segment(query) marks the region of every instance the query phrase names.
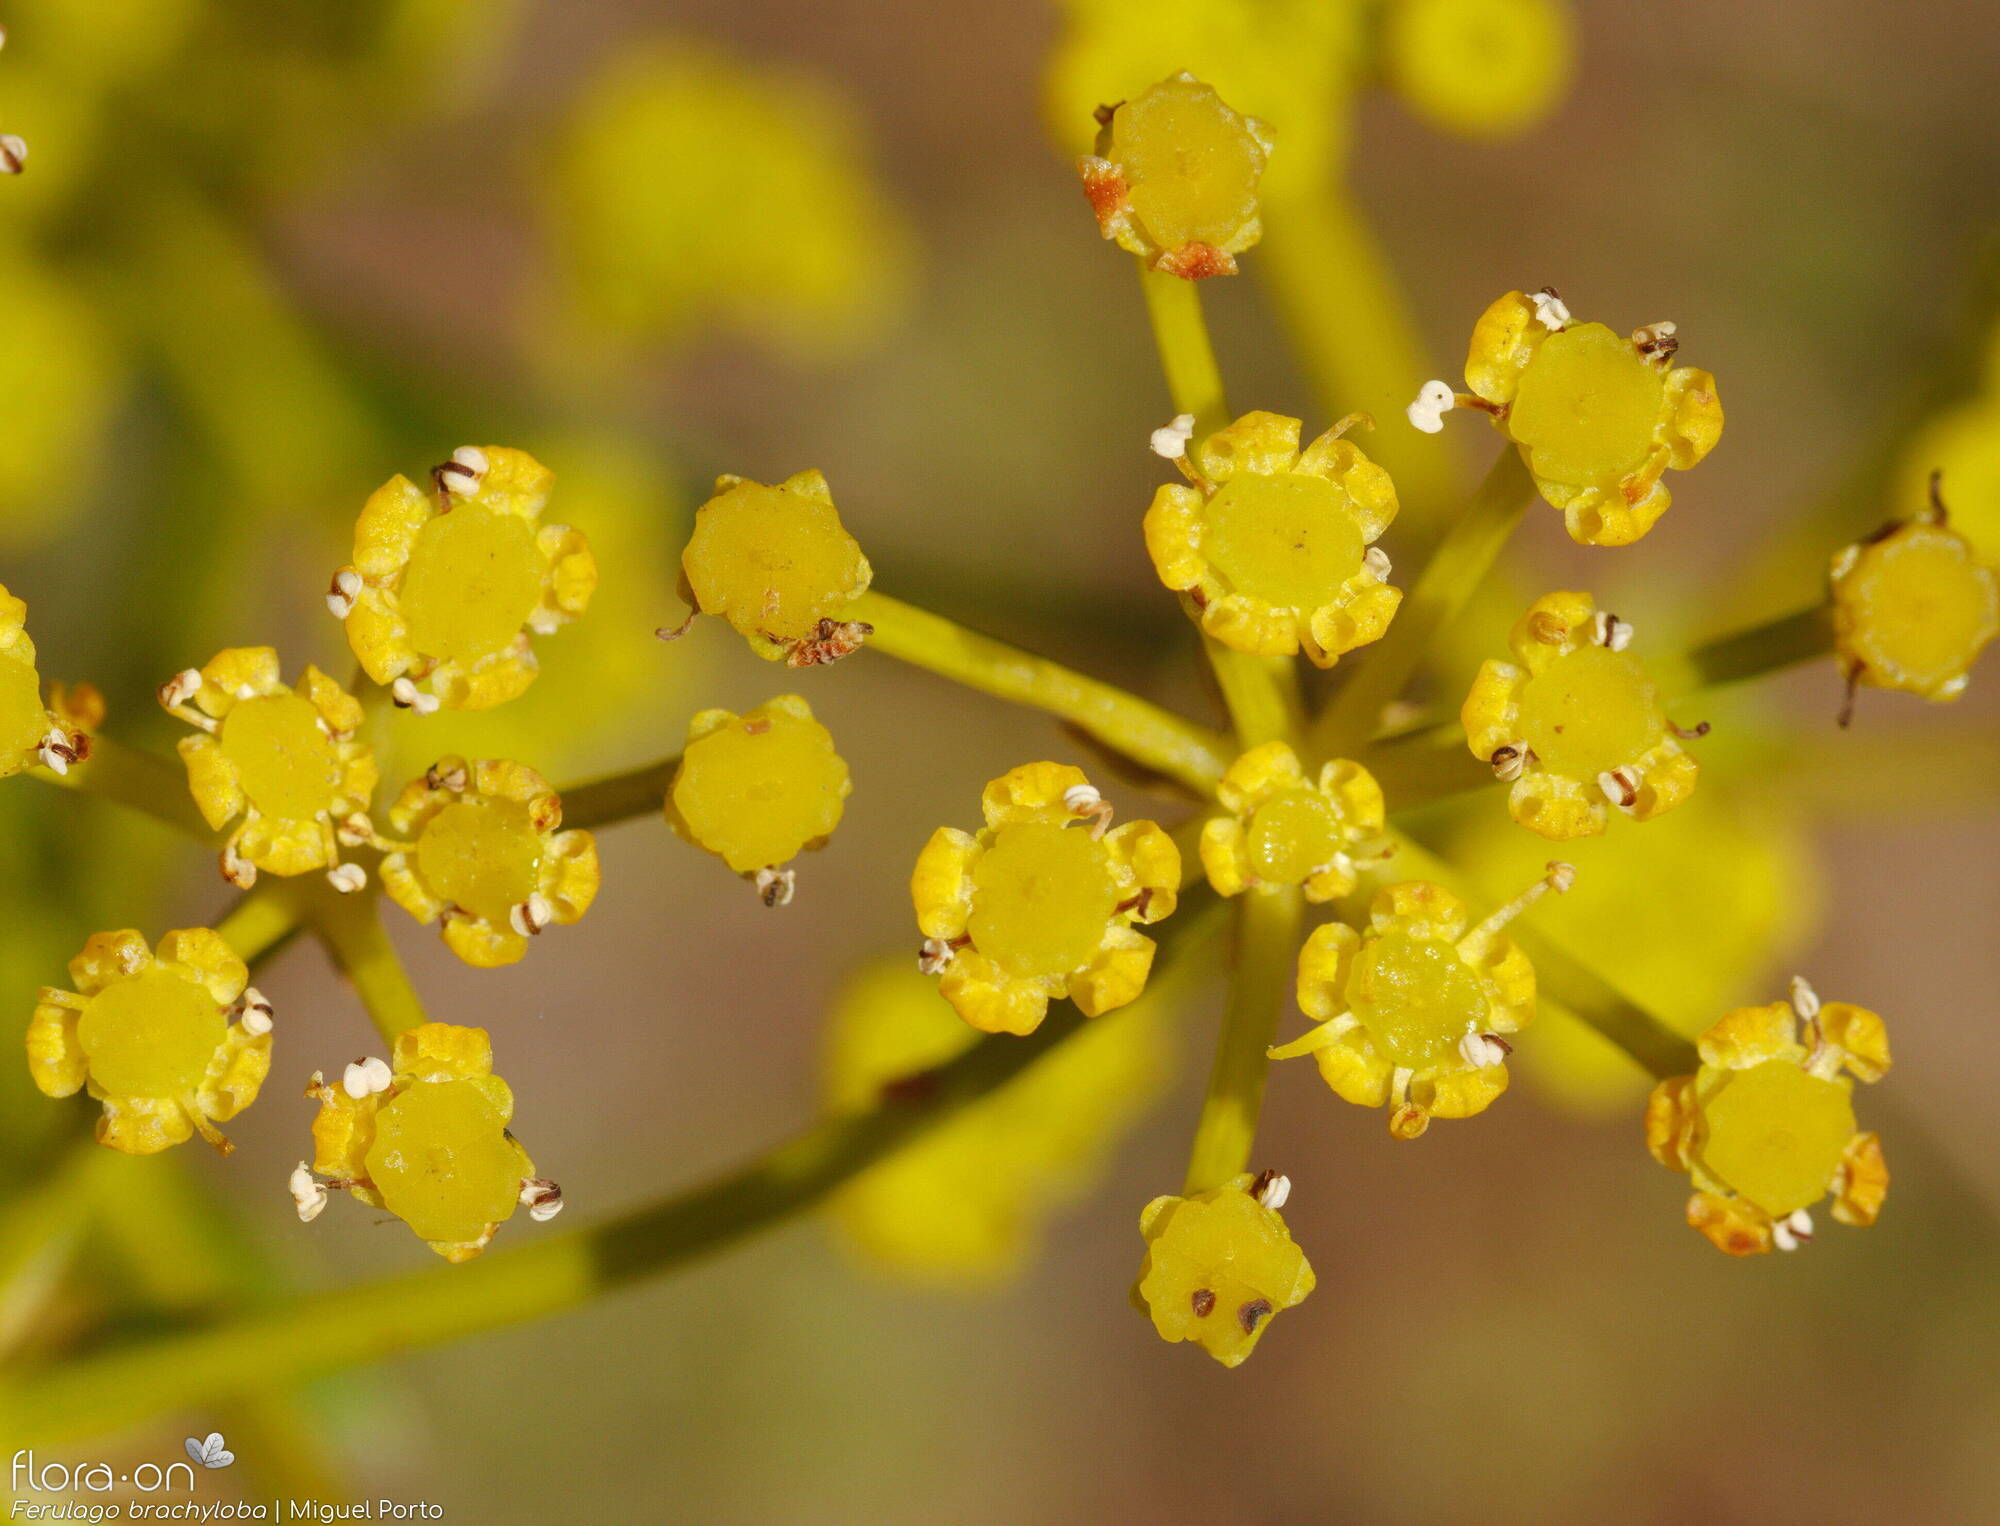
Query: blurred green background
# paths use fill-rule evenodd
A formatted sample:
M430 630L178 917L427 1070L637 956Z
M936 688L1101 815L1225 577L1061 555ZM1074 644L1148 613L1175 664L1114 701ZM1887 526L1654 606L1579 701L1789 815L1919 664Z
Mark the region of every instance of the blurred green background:
M524 1139L569 1197L563 1229L701 1178L791 1130L820 1105L824 1013L850 969L913 943L906 868L935 824L969 822L984 780L1034 756L1090 761L1052 726L869 656L801 676L757 662L715 621L667 648L678 540L713 474L824 470L884 589L1192 708L1209 705L1181 617L1155 584L1138 536L1166 405L1128 260L1100 242L1048 123L1049 103L1186 38L1195 70L1263 79L1298 196L1352 182L1444 375L1487 300L1548 282L1616 328L1671 317L1730 409L1725 441L1640 549L1580 551L1539 511L1455 665L1469 670L1542 587L1589 586L1644 629L1695 635L1811 597L1831 551L1894 510L1947 445L1971 520L2000 524L2000 406L1976 405L1995 257L2000 33L1948 0L1706 0L1577 8L1574 80L1546 121L1501 139L1446 132L1379 81L1387 16L1361 1L900 7L869 0L15 0L0 61L0 126L30 143L29 172L0 190L0 580L27 600L44 676L103 686L121 736L170 746L152 686L224 645L263 643L345 673L348 657L318 598L368 490L470 441L526 447L558 473L552 516L590 534L605 574L590 614L548 640L530 696L491 716L404 723L388 787L448 748L511 755L567 780L673 751L693 710L804 689L855 769L846 822L781 915L652 820L604 834L605 892L588 917L501 972L460 967L424 928L394 925L435 1017L490 1027ZM1490 1115L1402 1146L1299 1068L1276 1074L1258 1157L1294 1179L1288 1215L1320 1287L1237 1372L1160 1342L1126 1305L1142 1203L1176 1184L1219 1002L1204 984L1170 1022L1181 1065L1085 1202L1064 1208L1015 1282L974 1295L882 1278L815 1219L582 1313L316 1385L237 1449L250 1497L284 1466L342 1496L427 1498L463 1521L1979 1521L2000 1515L2000 1144L1992 663L1952 710L1873 693L1843 736L1827 664L1719 706L1713 787L1641 857L1609 858L1591 943L1672 1020L1699 1027L1732 999L1775 997L1792 968L1889 1018L1898 1070L1863 1101L1897 1176L1883 1223L1792 1256L1728 1262L1679 1222L1685 1187L1643 1153L1639 1081L1550 1024L1544 1059ZM258 979L282 1014L276 1070L229 1160L122 1161L77 1278L17 1339L44 1358L262 1297L421 1265L428 1252L350 1202L301 1227L281 1190L311 1117L297 1081L378 1046L315 947L296 946ZM21 1015L92 928L211 920L227 901L202 852L23 779L0 789L0 971ZM1206 293L1235 402L1325 420L1382 399L1317 399L1252 254ZM1481 815L1429 824L1499 890L1540 851ZM35 1177L58 1109L0 1069L0 1140ZM200 1412L72 1451L144 1459L221 1420ZM1469 427L1451 433L1468 475L1493 447Z

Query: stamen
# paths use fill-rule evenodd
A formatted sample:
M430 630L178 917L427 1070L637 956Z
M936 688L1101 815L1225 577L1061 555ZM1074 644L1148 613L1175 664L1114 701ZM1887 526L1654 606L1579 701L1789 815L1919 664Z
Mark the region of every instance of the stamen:
M929 975L939 974L950 965L958 948L964 946L970 939L945 940L936 938L926 938L920 948L918 966L920 972Z
M1528 294L1528 300L1534 305L1536 318L1545 328L1558 333L1572 321L1572 314L1553 286L1545 286L1536 292Z
M379 1057L368 1057L345 1066L341 1087L349 1097L357 1101L387 1090L393 1082L393 1074L387 1062Z
M654 633L657 639L670 642L678 639L690 629L699 613L698 608L690 607L680 624L670 627L657 627Z
M1592 634L1594 642L1613 651L1622 651L1629 647L1634 629L1630 623L1607 611L1599 610L1594 613L1592 623Z
M1598 787L1608 801L1622 810L1630 810L1636 805L1641 778L1639 771L1630 765L1601 773L1597 780Z
M1948 524L1949 512L1942 495L1942 482L1943 470L1934 468L1928 477L1928 497L1929 509L1926 516L1931 523L1942 526Z
M259 1037L271 1033L273 1026L273 1007L256 987L246 987L238 1002L240 1024L246 1033Z
M1799 1209L1784 1219L1773 1223L1772 1229L1773 1241L1778 1249L1785 1252L1793 1252L1813 1239L1813 1222L1806 1209Z
M69 766L87 754L88 741L80 733L74 745L69 735L60 728L52 728L38 745L37 755L41 764L59 776L66 775Z
M1671 362L1679 347L1676 324L1670 321L1662 321L1633 331L1631 340L1641 357L1659 369L1665 369Z
M1503 782L1510 782L1519 779L1534 756L1531 749L1524 742L1508 742L1496 749L1488 760L1497 779Z
M1791 1006L1802 1021L1810 1022L1816 1018L1820 1010L1821 1002L1817 992L1804 976L1795 974L1791 979L1789 993Z
M767 908L777 908L790 904L794 897L796 886L796 871L788 868L766 867L756 871L753 882L760 899Z
M1367 411L1356 411L1348 414L1335 423L1327 433L1333 438L1340 439L1357 426L1373 432L1377 426L1374 416Z
M416 715L423 716L435 713L441 705L436 696L421 690L407 676L396 678L391 687L392 701L397 707L411 710Z
M1195 418L1193 414L1183 413L1175 416L1169 424L1150 432L1150 447L1154 454L1168 460L1178 460L1185 457L1195 429Z
M327 881L340 894L352 894L364 888L367 882L367 873L360 865L353 863L345 863L334 866L327 873Z
M24 140L16 134L0 135L0 171L10 175L18 175L23 172L28 155L28 148Z
M1252 1185L1251 1196L1265 1208L1275 1211L1283 1207L1289 1198L1291 1184L1288 1177L1273 1170L1267 1169L1259 1174Z
M478 492L489 466L485 452L478 447L466 446L455 451L450 459L433 469L433 481L441 496L470 497Z
M1386 582L1392 571L1391 561L1387 553L1378 546L1370 546L1363 557L1363 565L1378 581Z
M328 1188L316 1178L307 1162L301 1161L290 1175L289 1188L295 1203L299 1219L310 1224L323 1210L329 1198Z
M1547 893L1566 894L1575 883L1576 871L1574 866L1560 861L1550 861L1546 866L1545 876L1487 917L1457 942L1461 951L1482 949L1513 920Z
M341 568L333 575L326 598L327 607L335 618L345 620L351 613L363 585L361 576L356 569L350 566Z
M465 791L469 783L468 767L464 759L454 756L438 760L427 770L425 778L427 789L458 793Z
M509 924L516 933L525 937L538 936L554 917L554 910L550 902L539 892L533 892L524 902L514 905L509 911Z
M1495 1033L1472 1033L1464 1036L1459 1043L1460 1056L1470 1068L1481 1069L1503 1063L1513 1047Z
M563 1194L558 1184L547 1177L524 1180L517 1200L527 1208L531 1219L536 1222L547 1222L561 1212L564 1205Z
M241 856L237 849L236 840L233 836L223 847L219 859L220 872L224 880L240 890L248 890L256 883L258 872L254 864Z
M1420 431L1429 434L1441 433L1445 414L1456 406L1457 399L1452 387L1440 380L1430 380L1423 385L1416 398L1406 409L1406 417L1411 425Z
M1104 799L1096 788L1086 783L1070 787L1063 796L1064 807L1071 815L1091 820L1090 834L1094 840L1103 837L1113 817L1113 807Z

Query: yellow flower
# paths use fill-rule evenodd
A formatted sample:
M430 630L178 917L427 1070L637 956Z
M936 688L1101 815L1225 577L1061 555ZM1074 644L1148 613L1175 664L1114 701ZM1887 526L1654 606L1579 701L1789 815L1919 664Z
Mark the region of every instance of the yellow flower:
M1346 1101L1365 1107L1389 1106L1389 1129L1398 1138L1413 1139L1425 1132L1432 1117L1465 1118L1483 1111L1507 1087L1506 1057L1511 1048L1501 1036L1523 1028L1534 1017L1535 979L1529 960L1501 931L1511 919L1548 889L1565 890L1573 873L1569 866L1551 863L1545 879L1475 927L1460 898L1434 883L1405 882L1384 887L1374 898L1366 934L1337 921L1315 928L1300 953L1297 988L1299 1006L1317 1025L1301 1038L1268 1051L1273 1059L1313 1054L1329 1087Z
M93 465L109 454L98 443L124 397L125 375L106 334L106 315L86 279L77 278L14 238L0 238L0 287L9 293L9 321L0 333L0 395L9 398L8 427L0 435L0 545L12 549L40 545L67 528L91 497ZM16 131L12 87L18 82L10 59L8 129ZM73 140L59 136L65 153L48 155L48 168L66 156ZM21 214L18 201L9 196L10 221ZM39 161L27 181L40 181L44 165Z
M1259 1184L1271 1180L1269 1173L1262 1179L1243 1174L1206 1193L1156 1198L1143 1209L1139 1225L1148 1247L1131 1300L1167 1342L1194 1341L1225 1367L1236 1367L1248 1357L1276 1314L1299 1304L1316 1286L1315 1274L1277 1211L1260 1200Z
M680 42L627 54L585 86L561 147L548 222L581 316L597 327L647 340L684 342L703 325L729 326L814 359L846 350L877 333L903 303L913 262L910 230L874 175L853 110L822 83L793 73L759 69L705 46Z
M90 754L89 733L44 701L34 645L25 628L26 604L0 584L0 779L40 764L60 774Z
M715 495L697 510L694 530L682 556L684 594L694 611L726 618L760 656L792 666L810 666L834 660L857 647L872 627L836 618L869 587L873 572L858 544L843 526L823 474L809 469L773 486L727 474L717 479Z
M665 816L677 833L719 857L736 873L756 878L767 905L785 904L792 895L792 874L780 867L801 852L822 847L840 820L852 786L848 766L835 750L830 732L815 720L805 699L784 694L740 716L721 708L698 712L690 722L687 745L666 798Z
M1679 346L1673 323L1656 323L1623 338L1600 323L1575 323L1552 289L1531 295L1511 291L1491 305L1475 327L1464 372L1472 395L1453 397L1443 383L1433 383L1412 410L1411 421L1430 431L1441 426L1441 410L1420 416L1427 402L1482 409L1518 448L1545 501L1563 511L1569 535L1579 543L1609 546L1630 544L1645 535L1672 501L1661 477L1666 468L1689 469L1715 446L1724 424L1713 376L1705 371L1671 364Z
M1067 997L1088 1017L1132 1002L1145 986L1156 946L1132 927L1158 921L1173 912L1182 871L1177 846L1153 821L1139 820L1105 832L1111 809L1075 767L1045 762L1020 766L988 784L982 802L986 826L975 835L951 828L938 828L918 859L910 884L917 918L925 938L924 967L942 973L941 990L963 1019L982 1031L1027 1034L1041 1025L1049 1000Z
M1201 442L1187 468L1193 484L1159 487L1143 523L1148 551L1164 586L1190 595L1204 630L1233 650L1280 657L1302 650L1317 666L1331 667L1340 654L1381 637L1400 602L1401 592L1386 585L1387 557L1371 547L1398 512L1395 490L1387 474L1341 436L1348 424L1337 425L1300 451L1301 421L1260 411L1245 415Z
M378 778L372 750L354 734L363 719L360 703L314 666L307 665L296 688L283 684L274 648L223 649L200 670L186 670L160 688L161 701L172 714L200 729L177 745L188 775L190 793L208 824L218 830L240 816L221 853L222 875L241 889L252 885L260 868L285 877L320 869L338 872L340 827L354 814L366 812Z
M390 810L390 826L406 841L391 848L379 867L383 888L420 923L440 919L443 942L466 963L482 969L503 966L522 959L529 939L551 924L570 925L579 920L593 901L601 880L594 836L585 830L560 831L561 801L538 772L520 763L492 760L474 763L448 756L406 787Z
M316 1173L328 1179L321 1185L302 1169L293 1180L302 1218L317 1216L327 1188L347 1191L360 1201L395 1214L447 1261L458 1263L477 1257L519 1204L540 1222L560 1210L562 1198L554 1183L535 1176L533 1163L507 1127L513 1112L512 1090L493 1073L490 1038L484 1029L428 1022L396 1036L392 1064L376 1059L350 1065L340 1083L330 1085L316 1072L306 1094L321 1104L313 1125Z
M1247 890L1274 891L1284 886L1301 885L1308 900L1322 903L1348 893L1356 884L1355 854L1379 857L1385 821L1382 791L1369 771L1345 759L1326 763L1315 781L1308 781L1293 749L1284 741L1272 741L1240 755L1226 771L1217 791L1226 814L1213 817L1203 826L1199 853L1211 884L1220 895L1233 896Z
M1626 650L1632 627L1596 607L1589 593L1559 591L1538 599L1509 636L1516 662L1485 661L1464 703L1461 718L1470 750L1512 784L1508 809L1514 821L1553 841L1597 835L1607 828L1607 802L1637 822L1650 819L1677 805L1694 790L1700 768L1679 740L1702 732L1681 732L1668 718L1659 693L1640 661Z
M234 1147L213 1125L231 1118L253 1102L270 1067L271 1008L248 983L248 969L216 931L201 928L170 931L161 938L157 954L134 929L94 934L69 967L75 991L42 987L27 1033L28 1068L37 1087L51 1097L68 1097L81 1088L104 1106L95 1132L100 1143L129 1154L153 1154L183 1142L196 1132L226 1155Z
M961 1110L917 1142L865 1171L836 1196L832 1210L844 1240L870 1262L908 1280L955 1287L990 1286L1018 1272L1031 1259L1045 1222L1058 1208L1081 1197L1100 1175L1106 1157L1160 1090L1170 1067L1163 1013L1147 998L1093 1022L1005 1086ZM901 958L868 964L845 984L834 1006L827 1035L826 1092L831 1108L844 1112L872 1107L885 1097L920 1093L934 1068L948 1063L979 1040L926 977Z
M1543 121L1555 108L1569 85L1574 55L1573 21L1566 7L1555 0L1391 0L1384 18L1384 62L1389 82L1417 114L1440 129L1478 140L1516 135Z
M438 708L484 710L518 696L533 682L538 668L528 631L546 635L584 612L598 581L597 565L582 533L567 526L539 524L553 474L523 451L493 446L462 448L433 472L434 492L428 493L399 474L369 497L356 524L353 563L336 573L327 602L344 621L351 649L373 682L393 686L398 703L423 713Z
M1950 525L1933 475L1931 510L1922 517L1890 524L1867 541L1846 547L1832 560L1831 589L1836 648L1850 684L1905 690L1932 701L1956 700L1968 684L1970 667L1987 644L2000 634L2000 576L1981 560L1971 542Z
M1697 1040L1702 1064L1695 1075L1670 1078L1657 1085L1646 1108L1645 1131L1649 1149L1662 1164L1691 1176L1697 1189L1686 1208L1688 1221L1722 1251L1739 1256L1794 1249L1813 1235L1810 1208L1831 1192L1835 1220L1860 1227L1876 1221L1889 1181L1877 1133L1857 1131L1851 1099L1854 1078L1872 1084L1892 1065L1885 1026L1876 1012L1846 1003L1821 1003L1808 984L1795 979L1791 1001L1731 1010Z
M1254 245L1262 235L1257 188L1273 144L1264 123L1239 115L1210 87L1184 71L1097 115L1102 126L1092 155L1079 159L1078 168L1103 236L1144 259L1150 268L1189 280L1237 272L1235 254Z

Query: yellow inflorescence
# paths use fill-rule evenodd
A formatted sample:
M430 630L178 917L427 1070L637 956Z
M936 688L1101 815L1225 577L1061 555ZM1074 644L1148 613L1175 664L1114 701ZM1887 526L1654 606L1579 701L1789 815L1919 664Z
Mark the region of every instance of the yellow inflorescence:
M1170 1046L1160 1010L1143 1001L1093 1022L1007 1085L956 1113L915 1144L861 1174L834 1199L834 1214L846 1240L873 1263L909 1280L958 1287L988 1285L1020 1270L1031 1257L1046 1218L1086 1190L1134 1119L1156 1096L1168 1071ZM954 1014L932 981L900 959L868 965L844 987L829 1018L826 1088L829 1105L843 1112L863 1110L904 1091L921 1098L930 1072L978 1042L978 1035Z
M694 530L682 556L684 591L697 611L726 619L762 657L808 667L843 654L843 637L856 640L867 632L837 618L868 588L873 573L857 542L843 527L823 474L809 469L773 486L726 474L716 480L716 494L697 510Z
M583 533L566 526L540 524L553 474L523 451L491 446L464 448L434 474L435 490L429 493L399 474L371 495L356 524L353 563L335 576L333 601L343 615L350 647L373 682L388 685L407 679L422 698L452 709L483 710L517 697L533 682L537 669L529 632L547 634L583 613L598 582L597 566Z
M1877 1013L1844 1002L1821 1005L1799 981L1793 1001L1731 1010L1697 1042L1702 1065L1696 1074L1663 1080L1653 1091L1644 1122L1648 1147L1661 1163L1691 1176L1697 1189L1687 1205L1687 1220L1721 1250L1738 1257L1795 1247L1813 1234L1809 1209L1831 1193L1833 1218L1855 1226L1874 1223L1890 1181L1877 1134L1857 1130L1851 1098L1854 1079L1873 1083L1892 1064L1885 1027Z
M1194 484L1159 487L1143 523L1148 552L1165 587L1189 594L1205 632L1233 649L1258 655L1287 656L1302 650L1319 667L1331 667L1341 654L1382 636L1402 596L1384 581L1388 563L1369 549L1397 514L1396 492L1388 476L1334 428L1300 451L1300 420L1254 411L1200 442L1190 463Z
M539 773L524 765L495 759L473 763L450 756L407 785L390 811L390 826L407 841L383 858L380 871L384 890L418 921L440 920L442 940L466 963L482 968L512 964L524 955L529 939L551 924L571 925L581 918L598 892L600 873L594 838L587 830L560 831L562 803Z
M1189 279L1236 273L1235 255L1255 244L1262 234L1257 190L1272 146L1269 131L1260 121L1237 114L1211 87L1184 72L1159 83L1104 113L1095 153L1079 160L1079 171L1104 237L1145 258L1151 268Z
M1338 760L1324 764L1315 780L1308 780L1294 750L1284 741L1272 741L1240 755L1225 773L1217 791L1226 814L1214 816L1203 826L1199 853L1212 887L1226 897L1248 890L1271 891L1290 885L1303 886L1308 901L1323 902L1348 893L1356 884L1355 855L1380 857L1385 820L1382 792L1372 775L1353 762Z
M493 1073L490 1038L484 1029L428 1022L396 1036L388 1087L356 1096L345 1083L328 1084L316 1073L307 1094L321 1104L313 1125L316 1171L333 1187L396 1215L448 1262L462 1262L477 1256L537 1181L532 1161L507 1128L514 1108L511 1089Z
M1690 469L1712 449L1722 433L1723 414L1712 375L1703 370L1671 365L1678 343L1671 324L1661 323L1624 338L1600 323L1573 323L1549 293L1542 302L1516 290L1494 302L1474 328L1465 373L1468 386L1501 431L1516 443L1544 499L1563 512L1570 537L1585 545L1626 545L1644 536L1672 501L1661 477L1666 468Z
M739 875L780 866L804 851L822 846L839 822L852 787L848 766L834 749L833 739L802 697L784 694L740 716L719 708L699 712L690 723L687 746L666 800L666 818L678 833L719 857Z
M89 755L88 735L44 703L34 644L25 629L26 604L0 584L0 779L51 759L62 767Z
M64 1098L82 1089L104 1105L96 1136L104 1145L131 1154L152 1154L184 1141L197 1131L225 1154L233 1147L215 1128L253 1102L269 1068L272 1040L267 1006L246 1013L247 968L218 933L206 928L165 933L156 953L136 930L94 934L69 967L75 991L42 987L27 1032L29 1073L42 1092Z
M1139 1226L1148 1246L1132 1301L1166 1342L1194 1341L1225 1367L1236 1367L1249 1356L1274 1315L1301 1303L1315 1286L1315 1276L1302 1251L1295 1245L1281 1215L1251 1195L1255 1179L1247 1173L1211 1190L1189 1196L1162 1196L1143 1209Z
M982 802L986 825L977 835L940 827L921 853L910 882L917 918L926 940L926 964L942 971L941 990L963 1019L984 1031L1027 1034L1040 1025L1051 999L1070 998L1085 1015L1094 1016L1132 1001L1144 987L1156 946L1132 926L1157 922L1175 909L1180 879L1180 855L1171 838L1152 821L1134 821L1105 833L1106 810L1080 770L1053 762L1021 766L987 785Z
M1634 820L1648 820L1670 809L1693 791L1700 770L1669 722L1659 693L1640 661L1623 648L1630 628L1597 607L1589 593L1559 591L1537 600L1510 635L1515 662L1485 661L1461 709L1469 749L1512 783L1508 808L1514 820L1552 841L1603 833L1612 804Z
M1834 560L1830 579L1837 650L1851 682L1905 691L1936 701L1955 700L1969 683L1969 671L1979 654L2000 632L2000 576L1940 512L1892 525L1870 540L1844 549Z
M1466 1118L1482 1111L1507 1088L1506 1043L1493 1036L1515 1033L1534 1017L1535 980L1527 957L1489 921L1473 928L1464 902L1440 886L1422 881L1385 886L1375 897L1366 934L1337 921L1315 928L1299 956L1298 1005L1317 1025L1302 1038L1269 1051L1274 1059L1313 1054L1330 1089L1360 1107L1389 1107L1389 1129L1399 1139L1424 1134L1432 1117Z
M306 667L296 687L283 684L274 648L226 648L201 669L163 686L162 699L173 713L203 729L177 744L187 770L190 793L208 824L218 830L240 817L222 851L223 876L241 887L253 882L258 869L287 877L334 866L339 856L338 826L352 814L366 811L378 779L373 750L356 735L363 716L359 702L314 666Z
M1384 61L1390 84L1419 115L1443 130L1478 139L1508 137L1537 125L1552 112L1568 87L1574 56L1573 21L1561 0L1391 0L1384 13Z

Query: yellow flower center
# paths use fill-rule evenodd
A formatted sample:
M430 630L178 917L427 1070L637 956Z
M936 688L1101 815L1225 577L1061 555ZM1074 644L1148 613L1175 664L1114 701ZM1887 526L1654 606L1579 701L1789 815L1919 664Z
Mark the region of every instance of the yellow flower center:
M1839 597L1847 622L1844 643L1881 679L1922 692L1939 687L1964 674L2000 626L2000 579L1974 559L1965 538L1943 526L1911 524L1865 550L1839 586Z
M1542 479L1578 487L1609 484L1640 467L1652 450L1664 407L1664 374L1641 358L1632 344L1600 323L1574 325L1545 339L1521 375L1507 426L1514 438L1532 448L1531 470Z
M973 898L968 927L975 948L997 962L1009 975L1026 978L1067 974L1088 964L1101 944L1118 899L1107 848L1081 828L1072 829L1050 823L1023 823L1000 827L973 867Z
M426 824L417 842L417 870L436 895L495 926L506 927L511 909L539 888L546 840L532 825L526 804L505 800L467 800L448 805Z
M521 1185L519 1153L505 1138L503 1117L490 1096L469 1081L418 1082L382 1106L376 1120L374 1141L365 1158L367 1174L389 1208L425 1240L447 1243L475 1241L512 1214Z
M1242 475L1225 484L1207 504L1202 549L1209 562L1236 591L1277 608L1313 610L1332 601L1342 585L1359 571L1366 546L1346 495L1332 482L1311 474L1289 473L1274 476Z
M1701 1108L1707 1131L1701 1158L1709 1171L1743 1197L1776 1218L1816 1202L1824 1195L1857 1128L1848 1090L1837 1082L1816 1078L1789 1060L1770 1060L1749 1069L1730 1073L1718 1093Z
M16 772L28 756L34 753L49 729L49 720L41 699L39 677L34 667L8 654L0 653L0 775Z
M772 711L752 720L764 728L752 733L741 719L689 745L673 786L673 802L694 839L741 874L788 861L809 844L830 834L840 821L849 773L825 728L809 718Z
M1459 1042L1468 1034L1482 1031L1489 1017L1489 1003L1480 982L1452 942L1393 931L1367 941L1356 957L1346 993L1350 1008L1394 1066L1418 1070L1457 1063Z
M407 623L410 644L422 655L470 664L502 649L516 638L540 599L548 565L529 523L520 516L469 503L431 519L419 532L400 586L400 605Z
M1666 721L1656 688L1635 656L1591 645L1558 656L1523 687L1519 702L1522 737L1551 772L1576 780L1594 781L1600 773L1634 762L1661 741Z
M786 641L806 638L820 619L831 616L851 598L863 561L858 543L845 531L833 506L817 498L772 486L743 481L701 508L682 566L702 611L725 617L739 632Z
M1340 820L1331 803L1314 789L1299 787L1282 792L1257 807L1249 820L1245 844L1251 871L1258 879L1279 884L1301 884L1315 871L1328 865L1341 849Z
M322 725L320 714L310 702L294 694L276 694L239 701L223 720L220 732L220 750L234 767L250 803L264 815L280 820L305 821L331 809L337 796L342 771L334 742Z
M116 981L89 999L78 1020L78 1040L89 1061L90 1076L100 1091L112 1097L185 1098L200 1086L216 1052L225 1040L227 1024L223 1009L204 987L156 965L131 978Z
M1168 80L1120 106L1112 120L1110 158L1124 170L1133 211L1151 239L1167 251L1195 241L1219 247L1227 245L1257 213L1257 186L1265 155L1241 117L1226 105L1212 87L1193 81Z

